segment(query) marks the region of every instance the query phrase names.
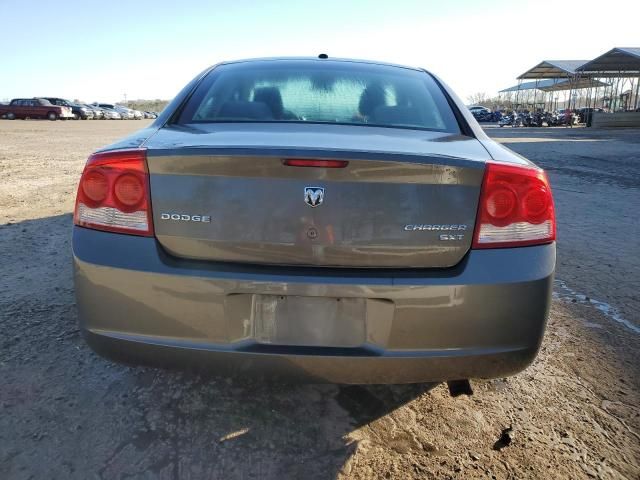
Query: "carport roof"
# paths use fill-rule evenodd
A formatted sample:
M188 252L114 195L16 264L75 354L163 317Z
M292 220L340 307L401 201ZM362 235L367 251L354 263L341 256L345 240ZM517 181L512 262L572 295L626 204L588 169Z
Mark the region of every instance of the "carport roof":
M608 84L589 78L583 78L572 80L564 78L557 78L553 79L547 79L522 83L499 91L499 93L502 93L526 90L532 90L536 89L547 92L594 87L600 87L608 85Z
M518 77L518 79L534 79L557 78L564 78L575 75L577 68L590 61L588 60L544 60Z
M499 93L502 93L515 91L540 89L552 86L556 84L562 80L557 78L555 79L549 79L537 81L525 82L521 83L517 85L500 90Z
M592 60L577 68L578 73L611 73L611 76L636 76L640 74L640 48L625 48L617 47Z
M548 86L543 87L539 87L540 90L547 92L567 90L573 89L574 90L599 87L608 86L609 84L593 79L589 78L581 78L573 80L567 79L563 79L559 82L555 84Z

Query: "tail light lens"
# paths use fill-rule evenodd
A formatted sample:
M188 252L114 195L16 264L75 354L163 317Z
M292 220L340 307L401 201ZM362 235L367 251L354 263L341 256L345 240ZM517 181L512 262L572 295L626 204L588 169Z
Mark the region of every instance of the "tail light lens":
M92 154L88 160L82 175L78 190L74 215L74 223L79 226L106 231L146 236L153 236L153 226L151 214L149 179L146 163L146 153L144 149L134 149Z
M483 181L474 235L473 248L489 248L522 246L548 243L556 239L556 225L553 198L547 177L543 170L526 166L517 166L488 163Z

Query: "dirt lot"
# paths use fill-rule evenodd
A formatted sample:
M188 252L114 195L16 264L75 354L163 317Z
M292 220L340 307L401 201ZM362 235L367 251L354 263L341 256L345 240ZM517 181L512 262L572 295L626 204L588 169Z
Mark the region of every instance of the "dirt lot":
M640 299L640 229L640 133L557 129L490 129L492 135L548 168L556 194L560 235L557 291L542 351L533 366L513 378L474 382L475 395L450 398L444 385L388 386L283 385L240 379L204 378L184 373L116 365L97 357L85 346L77 331L71 274L70 227L76 183L87 155L94 149L143 126L143 122L0 121L0 452L0 479L170 478L174 479L331 478L640 478Z

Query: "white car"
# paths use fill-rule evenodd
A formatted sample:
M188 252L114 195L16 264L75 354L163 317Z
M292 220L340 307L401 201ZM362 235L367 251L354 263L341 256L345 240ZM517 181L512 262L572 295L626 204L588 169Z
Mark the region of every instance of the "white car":
M473 113L471 114L486 113L491 113L491 111L489 108L482 106L472 106L467 108Z
M104 118L113 120L117 120L122 119L122 117L119 112L115 110L106 108L103 108L104 114Z
M133 119L135 118L133 112L129 109L125 107L117 106L115 106L115 110L121 115L122 119Z

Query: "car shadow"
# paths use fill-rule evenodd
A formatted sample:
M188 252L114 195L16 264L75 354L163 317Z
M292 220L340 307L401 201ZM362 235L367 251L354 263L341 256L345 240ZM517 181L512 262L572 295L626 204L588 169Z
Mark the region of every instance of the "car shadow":
M0 443L0 476L6 478L278 478L337 478L358 447L357 430L375 422L383 421L399 408L428 393L434 384L402 385L374 385L292 384L240 377L215 377L195 373L115 364L96 355L86 345L79 332L73 292L70 243L71 215L67 214L0 226L0 264L6 288L0 294L0 326L6 334L1 343L0 404L4 412L0 424L4 441Z

